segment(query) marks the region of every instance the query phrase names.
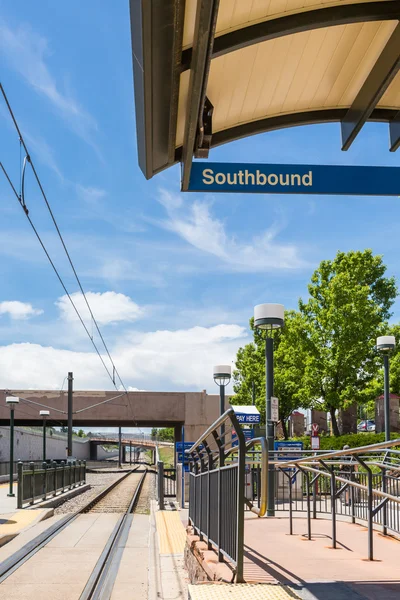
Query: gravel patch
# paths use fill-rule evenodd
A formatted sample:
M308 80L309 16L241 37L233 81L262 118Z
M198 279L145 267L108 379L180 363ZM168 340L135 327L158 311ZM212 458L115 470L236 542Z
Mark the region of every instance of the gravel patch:
M141 514L150 514L151 500L155 498L156 494L156 475L154 471L149 470L143 484L136 507L134 512Z
M122 477L124 473L122 472L116 473L99 472L95 473L87 473L85 482L91 484L91 489L65 502L56 508L54 510L54 515L74 512L80 509L96 496L104 489L114 482Z

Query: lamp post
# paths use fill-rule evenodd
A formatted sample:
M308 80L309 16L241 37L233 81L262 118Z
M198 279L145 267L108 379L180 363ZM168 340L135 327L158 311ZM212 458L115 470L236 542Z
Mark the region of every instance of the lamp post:
M10 396L11 397L6 397L6 403L10 408L10 465L9 472L10 470L9 490L8 497L15 497L15 494L13 492L13 477L14 471L13 467L14 459L14 411L15 407L19 402L19 398Z
M384 407L385 429L385 440L390 441L390 395L389 372L389 352L394 349L396 344L395 336L388 335L390 336L381 336L377 338L376 344L377 350L383 353L384 373Z
M46 460L46 420L50 413L48 410L41 410L39 415L43 417L43 462L47 461Z
M220 416L225 412L225 387L230 383L231 375L231 365L216 365L213 370L213 374L214 382L219 386L220 396ZM222 423L220 435L222 443L224 443L225 427Z
M265 348L266 370L266 437L269 455L272 456L274 449L275 425L271 418L271 398L273 395L273 339L271 335L273 329L281 328L284 323L284 306L280 304L261 304L254 307L254 326L259 329L266 330L267 334ZM273 463L269 460L268 471L268 487L267 510L267 516L275 516L275 472Z

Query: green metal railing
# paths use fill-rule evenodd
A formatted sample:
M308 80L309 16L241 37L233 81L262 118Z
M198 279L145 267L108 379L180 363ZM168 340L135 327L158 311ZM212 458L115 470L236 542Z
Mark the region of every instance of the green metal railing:
M85 483L86 479L86 461L63 462L59 463L52 461L50 462L44 462L38 465L33 462L27 463L19 462L17 466L18 474L18 485L17 504L18 508L23 508L28 505L32 505L38 499L44 500L50 497L77 487Z

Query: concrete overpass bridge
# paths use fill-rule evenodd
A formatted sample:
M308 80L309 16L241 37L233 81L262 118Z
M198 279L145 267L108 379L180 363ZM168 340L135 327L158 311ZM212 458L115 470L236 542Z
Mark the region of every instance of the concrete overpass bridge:
M185 425L185 440L194 442L219 416L219 396L209 394L204 390L200 392L138 392L118 393L114 391L73 391L73 424L74 428L85 427L174 427L176 441L181 440L181 427ZM12 395L20 398L20 402L15 408L15 425L40 426L42 421L39 411L45 409L51 411L47 423L51 426L67 426L67 407L68 395L66 391L44 390L16 390L0 390L0 425L9 425L10 413L5 401L6 397ZM225 404L228 408L228 397ZM129 438L124 434L124 440Z
M130 448L136 450L139 448L142 449L152 450L154 455L157 446L169 447L173 447L173 442L158 441L150 436L145 435L141 436L125 434L121 438L121 456L124 463L127 459L127 454L131 452ZM89 437L90 449L90 460L97 460L97 447L109 444L119 444L119 436L116 434L108 434L104 436ZM155 454L153 457L153 462L155 462Z

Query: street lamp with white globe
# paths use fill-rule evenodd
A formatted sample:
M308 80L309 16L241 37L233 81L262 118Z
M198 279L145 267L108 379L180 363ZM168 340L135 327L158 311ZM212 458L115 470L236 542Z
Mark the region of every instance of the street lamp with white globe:
M389 371L389 353L395 348L396 344L395 336L390 335L378 337L376 343L377 350L383 354L384 372L384 408L385 430L385 440L390 441L390 394Z
M269 455L272 456L274 450L275 424L272 420L271 407L271 399L273 396L274 377L273 372L273 343L272 330L283 327L284 323L284 306L280 304L267 303L254 306L254 326L258 329L266 331L265 349L266 371L266 437ZM268 467L268 483L267 516L274 516L275 512L275 473L272 461L270 461Z
M218 365L213 367L213 374L214 382L219 386L220 396L220 416L225 412L225 387L230 384L231 376L231 365ZM225 433L225 427L224 423L221 427L221 437L222 443Z
M43 419L43 462L47 461L46 460L46 422L47 418L50 414L51 413L47 410L40 410L40 415Z
M9 469L10 476L9 483L9 492L7 495L10 497L14 497L13 486L14 464L14 412L15 406L19 404L19 397L9 396L6 399L6 403L10 408L10 445L9 460L10 464Z

